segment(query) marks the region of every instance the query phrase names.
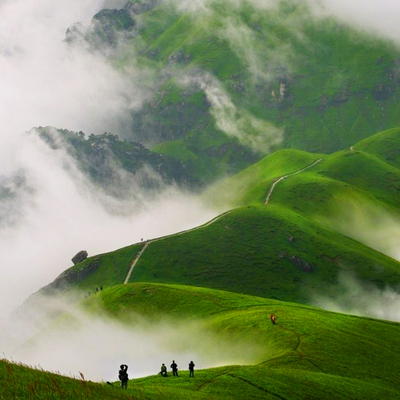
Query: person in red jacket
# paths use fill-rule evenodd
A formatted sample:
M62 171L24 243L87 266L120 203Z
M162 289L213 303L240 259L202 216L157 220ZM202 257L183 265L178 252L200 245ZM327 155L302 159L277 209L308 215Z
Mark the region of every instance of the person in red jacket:
M275 325L276 323L276 318L274 314L272 314L274 313L270 314L270 318L272 323Z

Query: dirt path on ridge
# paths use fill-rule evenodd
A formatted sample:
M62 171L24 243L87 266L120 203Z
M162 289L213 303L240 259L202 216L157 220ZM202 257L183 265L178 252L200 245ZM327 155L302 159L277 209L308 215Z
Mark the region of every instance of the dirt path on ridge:
M128 283L134 268L140 259L144 252L151 243L166 239L175 236L177 236L194 231L208 226L219 220L221 218L233 211L232 209L221 214L204 224L197 227L182 231L174 234L168 235L154 239L146 240L145 244L141 250L137 254L133 261L126 277L124 281L124 285Z
M269 202L276 185L282 181L287 178L305 171L311 168L317 164L321 161L322 161L322 158L321 158L317 160L310 165L302 169L292 173L288 174L277 179L273 184L267 196L264 204L268 204Z

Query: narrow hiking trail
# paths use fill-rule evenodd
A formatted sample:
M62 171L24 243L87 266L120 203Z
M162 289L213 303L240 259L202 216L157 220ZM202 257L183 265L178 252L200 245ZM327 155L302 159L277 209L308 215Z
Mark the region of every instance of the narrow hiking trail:
M150 243L148 240L143 247L137 254L134 260L131 265L130 269L124 281L124 284L128 283L129 280L133 270L140 258L142 253L143 253Z
M268 204L269 202L276 185L282 181L287 178L305 171L311 168L323 160L320 158L310 165L302 169L287 175L281 177L274 182L267 196L264 204Z
M232 209L221 214L204 224L191 229L165 236L160 237L156 239L147 240L145 244L141 250L137 254L133 261L124 281L124 285L128 283L131 277L133 270L143 254L147 248L151 243L157 242L161 240L167 239L173 236L177 236L182 235L186 233L192 232L198 229L207 227L220 219L226 215L233 211ZM268 194L264 204L268 204L274 190L277 184L287 178L291 176L299 174L307 170L322 161L322 157L308 166L290 174L282 176L274 182Z
M152 243L172 237L177 236L197 230L208 226L217 221L221 218L233 211L234 210L229 210L214 218L208 222L200 226L186 230L173 234L149 240L146 241L143 247L137 254L133 261L126 277L123 284L127 284L129 281L134 268L149 245ZM281 177L274 182L265 200L265 204L268 204L272 194L277 184L283 180L291 176L298 174L307 170L311 168L320 162L323 159L321 158L314 162L310 165L302 169L287 175Z
M146 242L142 249L138 252L133 261L126 277L124 281L124 285L128 283L134 268L140 259L146 249L151 243L166 239L175 236L177 236L194 231L208 226L219 220L219 219L233 211L234 210L229 210L221 214L204 224L197 227L182 231L174 234L168 235L154 239L148 240Z

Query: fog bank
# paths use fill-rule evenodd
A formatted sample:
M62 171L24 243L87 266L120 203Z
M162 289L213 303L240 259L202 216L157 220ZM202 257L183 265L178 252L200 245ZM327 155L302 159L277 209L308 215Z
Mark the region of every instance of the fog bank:
M17 326L20 332L25 331L35 332L26 315L14 321L8 328L9 337L6 330L0 331L0 345L8 357L17 359L29 365L39 365L46 370L57 371L67 375L77 375L82 372L86 379L98 381L117 381L119 365L123 363L129 366L128 374L130 378L159 374L161 364L165 363L169 371L172 360L176 360L181 375L188 374L188 364L192 359L198 369L227 365L248 364L260 361L260 357L265 353L265 344L260 345L246 341L240 343L223 334L213 332L207 324L200 320L193 319L189 321L171 319L167 317L155 319L133 314L124 317L124 323L101 314L93 314L71 307L71 299L60 299L53 299L53 309L67 311L65 315L49 325L45 325L43 330L25 342L27 336L18 338L23 341L17 342L12 332ZM32 310L33 314L29 316L38 319L44 317ZM47 307L49 299L43 298L38 301L44 301L43 306Z
M400 322L400 287L397 291L389 287L381 289L369 283L363 283L352 276L347 274L341 274L339 277L336 296L330 297L320 293L313 295L312 304L327 310L349 314L368 317L397 322Z
M91 255L101 252L110 251L146 238L155 237L193 227L214 217L216 213L207 209L194 197L172 188L166 188L158 195L148 199L134 176L128 176L124 183L131 187L132 199L119 200L99 190L82 174L66 152L51 150L33 134L25 134L34 126L52 126L97 134L107 131L120 135L130 125L131 111L140 107L148 94L141 82L141 72L131 67L127 70L116 69L103 57L77 45L70 46L64 41L67 28L75 22L89 23L93 15L105 6L121 6L121 1L90 0L83 2L76 0L62 0L56 3L50 0L31 2L13 0L0 3L0 122L0 255L0 269L2 278L0 284L0 318L6 315L32 293L51 281L61 272L71 266L71 257L78 251L84 249Z

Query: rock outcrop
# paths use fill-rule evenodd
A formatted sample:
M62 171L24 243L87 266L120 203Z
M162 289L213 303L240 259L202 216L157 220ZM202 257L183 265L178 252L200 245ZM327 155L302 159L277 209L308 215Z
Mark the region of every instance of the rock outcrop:
M88 255L87 251L83 250L81 251L79 251L71 260L73 263L75 265L80 262L84 261L88 256Z

